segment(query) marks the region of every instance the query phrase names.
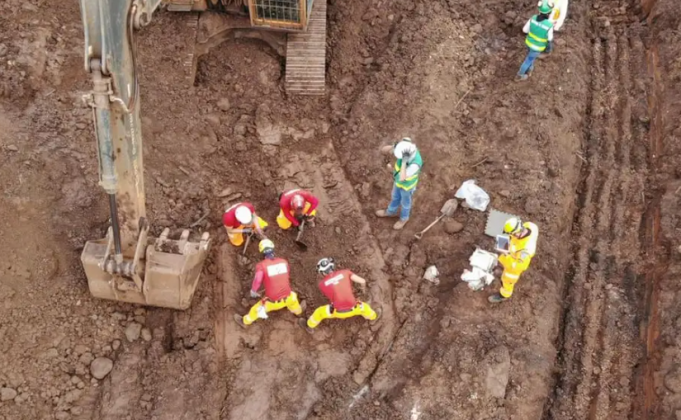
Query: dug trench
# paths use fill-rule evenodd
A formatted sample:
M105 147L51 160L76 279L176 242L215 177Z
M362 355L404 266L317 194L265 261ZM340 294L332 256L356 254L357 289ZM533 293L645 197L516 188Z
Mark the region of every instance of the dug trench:
M484 7L465 1L329 1L328 99L288 98L280 92L282 61L266 45L238 40L224 43L201 58L195 86L187 87L181 66L192 41L186 35L193 16L160 12L139 37L148 212L155 229L188 227L210 231L216 241L191 309L183 313L91 300L77 261L82 242L105 232L107 212L96 184L96 161L87 109L75 107L78 94L89 89L81 68L81 29L76 5L59 5L31 34L22 32L21 22L33 22L40 10L31 1L12 9L12 20L0 17L7 64L2 73L3 183L2 230L16 247L0 249L15 262L2 267L2 361L0 415L6 418L168 419L359 418L384 419L571 419L672 418L681 407L676 276L680 258L674 242L678 228L677 110L679 67L673 40L678 41L678 12L672 1L640 6L632 1L574 2L554 54L538 63L529 83L511 82L524 53L520 31L530 10L517 0L489 0ZM324 302L316 288L315 262L326 255L370 280L361 297L384 309L383 318L374 326L361 319L325 322L314 336L307 336L290 313L278 313L242 331L231 318L249 309L248 288L257 252L253 243L244 258L226 242L219 218L226 205L242 199L251 200L269 223L278 254L291 260L294 288L312 309ZM524 216L541 226L540 250L509 303L490 308L486 292L473 293L458 279L476 245L489 248L483 213L463 209L415 243L412 235L433 220L461 182L472 177L491 194L493 207ZM426 164L410 221L401 233L372 214L387 203L392 181L377 147L405 135L415 138ZM275 201L282 188L308 187L322 199L318 226L305 233L310 250L301 254L293 244L293 233L277 229ZM87 367L95 356L114 360L112 373L98 381ZM442 279L438 287L420 280L425 266L436 264Z

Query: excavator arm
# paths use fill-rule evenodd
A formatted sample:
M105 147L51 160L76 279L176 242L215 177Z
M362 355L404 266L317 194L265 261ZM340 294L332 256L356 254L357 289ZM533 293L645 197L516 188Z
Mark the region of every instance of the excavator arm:
M83 97L85 102L92 108L99 166L99 183L108 196L111 224L106 238L87 242L81 257L91 293L96 297L149 305L185 309L189 306L210 245L208 233L204 233L199 243L189 242L189 231L185 230L178 241L168 239L168 229L157 239L149 238L149 224L146 219L141 125L139 114L140 105L135 42L135 31L148 24L161 0L80 0L85 39L85 69L90 75L93 85L92 91Z

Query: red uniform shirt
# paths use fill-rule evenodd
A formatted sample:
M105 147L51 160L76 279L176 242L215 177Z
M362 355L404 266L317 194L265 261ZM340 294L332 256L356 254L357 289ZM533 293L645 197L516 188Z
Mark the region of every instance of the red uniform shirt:
M264 281L265 295L270 301L277 301L290 295L291 291L289 272L289 263L283 258L274 258L272 259L265 259L256 265L256 273L251 290L256 291L260 288L260 281Z
M223 222L224 226L234 229L238 228L243 225L236 219L236 208L239 206L244 206L248 208L251 212L251 213L255 214L254 206L250 203L246 202L242 202L234 205L227 209L223 215Z
M321 291L329 300L334 308L335 309L341 311L352 309L356 306L357 302L352 289L352 282L349 278L354 274L349 270L342 270L333 272L322 279L318 286Z
M294 189L283 193L280 199L280 207L285 217L291 222L293 226L299 226L298 220L292 215L291 200L294 195L301 195L304 199L306 204L311 204L306 214L310 215L317 207L319 202L317 198L308 191L300 189Z

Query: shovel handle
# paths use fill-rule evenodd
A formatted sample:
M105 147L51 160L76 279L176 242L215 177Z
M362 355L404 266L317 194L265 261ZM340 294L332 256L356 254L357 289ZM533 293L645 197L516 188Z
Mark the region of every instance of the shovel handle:
M415 233L415 238L417 239L421 239L423 235L442 219L445 215L446 214L441 214L439 217L424 229L416 234Z
M243 255L245 255L246 251L250 241L252 234L252 233L248 235L247 236L246 240L242 254Z

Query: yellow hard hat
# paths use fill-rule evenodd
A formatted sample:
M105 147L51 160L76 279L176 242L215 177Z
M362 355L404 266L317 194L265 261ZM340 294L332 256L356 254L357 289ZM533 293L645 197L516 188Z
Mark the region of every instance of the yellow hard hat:
M514 218L510 218L505 222L504 229L504 233L510 234L514 234L517 233L522 230L522 223L521 219L513 217Z
M274 249L274 244L271 240L267 239L264 239L260 241L259 245L259 249L260 253L264 253L268 251L273 251Z

